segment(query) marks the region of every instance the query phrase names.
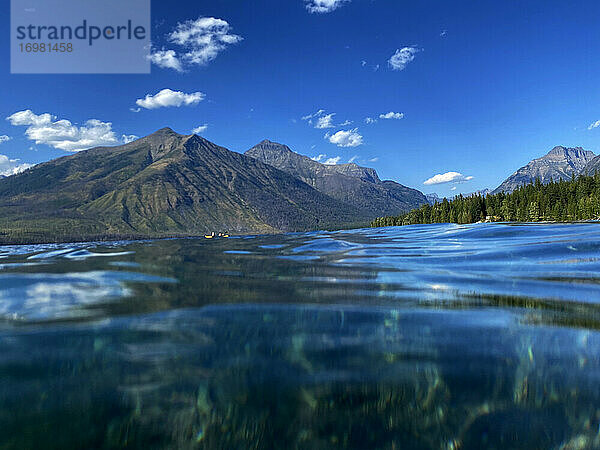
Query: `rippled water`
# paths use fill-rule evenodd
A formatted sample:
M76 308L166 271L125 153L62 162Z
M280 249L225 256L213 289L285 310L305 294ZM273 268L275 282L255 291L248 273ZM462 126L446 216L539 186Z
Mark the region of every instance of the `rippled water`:
M324 448L388 449L409 448L552 448L575 449L600 447L600 224L544 225L481 224L477 225L436 225L207 240L197 239L0 247L0 448Z

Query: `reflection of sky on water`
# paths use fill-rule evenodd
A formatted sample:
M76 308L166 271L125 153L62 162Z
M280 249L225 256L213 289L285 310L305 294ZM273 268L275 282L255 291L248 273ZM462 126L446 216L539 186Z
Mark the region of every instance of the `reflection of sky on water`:
M47 429L66 447L273 448L282 443L291 448L599 448L600 360L600 227L594 224L524 226L487 224L466 226L440 225L208 240L195 239L0 248L0 376L0 447L7 441L17 448L43 448L48 445Z
M171 280L134 273L97 271L93 272L62 274L0 274L0 317L22 320L39 320L83 316L88 314L80 308L122 298L132 295L132 291L122 283L127 282L173 282Z

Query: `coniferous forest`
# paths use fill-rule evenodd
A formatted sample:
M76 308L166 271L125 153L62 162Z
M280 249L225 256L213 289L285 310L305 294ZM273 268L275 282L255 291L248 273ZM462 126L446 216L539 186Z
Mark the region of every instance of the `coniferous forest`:
M380 217L371 222L372 227L394 226L418 224L445 223L467 224L482 221L500 222L505 221L531 222L548 221L564 222L586 220L600 220L600 172L592 176L582 176L566 181L560 181L543 184L538 180L531 184L521 187L509 194L501 193L486 196L474 195L467 197L460 195L450 201L446 199L433 205L424 205L405 214L395 217Z

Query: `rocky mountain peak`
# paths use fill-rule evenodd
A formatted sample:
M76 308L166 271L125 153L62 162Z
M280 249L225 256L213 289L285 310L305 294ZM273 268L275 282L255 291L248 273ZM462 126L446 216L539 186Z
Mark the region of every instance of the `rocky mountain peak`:
M291 149L286 145L275 142L265 139L251 149L252 150L266 152L274 154L292 153Z
M580 175L588 164L595 156L593 152L584 150L582 147L572 147L556 146L549 151L546 155L531 161L526 165L519 169L502 183L494 192L511 192L519 187L533 182L538 177L543 184L553 181L564 180L569 180L574 175Z
M582 147L575 147L571 148L562 146L555 146L544 158L560 159L571 160L591 160L595 156L593 152L584 150Z
M371 216L392 215L407 211L428 202L423 194L416 190L408 188L392 181L381 181L374 169L360 166L354 163L329 165L313 160L307 156L293 152L289 147L266 140L256 145L244 154L273 166L296 177L321 192L345 203L353 206Z

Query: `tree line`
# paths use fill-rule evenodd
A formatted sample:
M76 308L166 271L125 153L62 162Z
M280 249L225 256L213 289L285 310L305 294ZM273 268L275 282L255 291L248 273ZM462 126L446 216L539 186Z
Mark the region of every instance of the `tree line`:
M583 175L568 181L561 180L543 184L537 178L533 183L520 187L511 193L501 193L485 196L477 194L466 197L460 195L450 201L446 199L433 205L425 205L396 217L380 217L371 222L371 227L395 226L416 224L449 223L467 224L483 221L493 222L512 221L526 222L555 221L566 222L584 220L600 220L600 172L591 177Z

